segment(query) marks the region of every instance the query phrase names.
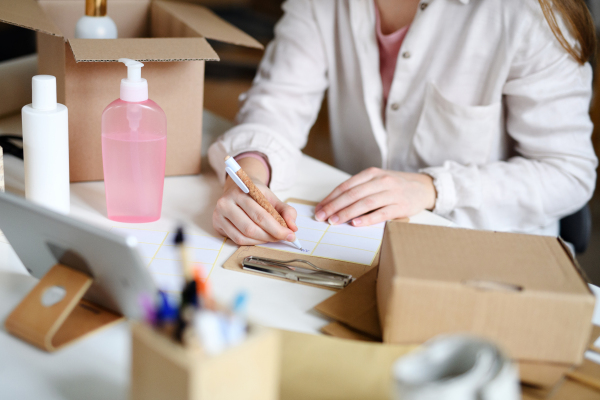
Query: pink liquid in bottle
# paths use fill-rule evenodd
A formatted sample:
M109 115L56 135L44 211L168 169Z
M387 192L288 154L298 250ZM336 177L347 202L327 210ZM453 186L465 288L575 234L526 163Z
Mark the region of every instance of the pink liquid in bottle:
M153 101L129 102L118 99L110 104L102 113L102 144L103 164L108 218L115 221L134 223L150 222L160 219L161 212L165 171L166 149L166 117L162 109Z

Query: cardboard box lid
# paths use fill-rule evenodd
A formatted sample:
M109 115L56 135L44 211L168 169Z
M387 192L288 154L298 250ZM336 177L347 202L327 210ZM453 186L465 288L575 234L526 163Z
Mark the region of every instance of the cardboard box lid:
M390 221L387 226L389 233L403 240L396 240L391 251L395 260L395 276L404 279L426 280L448 284L463 285L470 285L475 287L500 289L512 287L531 292L590 296L590 292L573 261L557 238L553 237L452 228L444 228L422 225L412 225ZM462 247L468 242L468 248Z
M0 0L0 21L6 23L37 31L51 35L62 37L63 35L58 28L39 6L34 0Z
M198 5L186 3L155 1L154 3L185 24L202 37L190 38L140 38L101 40L77 39L68 40L77 62L117 61L121 57L133 58L140 61L168 61L219 60L218 56L206 40L206 38L243 46L255 48L263 48L261 44L244 32L223 20L206 8ZM62 33L34 0L0 0L0 21L30 29L55 36L64 37Z
M117 60L124 57L143 62L156 61L191 61L195 60L218 61L219 57L204 38L129 38L127 39L73 39L69 40L72 51L77 62L108 62ZM113 44L118 40L118 45Z
M206 7L200 6L195 4L171 1L167 2L163 1L155 1L156 4L186 24L200 35L208 39L212 39L223 42L253 48L262 49L263 45L251 36L220 18Z

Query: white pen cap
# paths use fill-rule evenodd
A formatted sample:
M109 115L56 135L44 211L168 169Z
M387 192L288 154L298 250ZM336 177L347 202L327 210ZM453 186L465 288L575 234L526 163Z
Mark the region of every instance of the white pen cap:
M236 172L241 169L240 165L237 162L233 157L229 156L227 156L225 160L226 167L228 167L234 172Z
M225 159L225 167L226 165L225 171L244 193L249 193L249 189L240 178L235 174L242 168L233 157L227 156Z

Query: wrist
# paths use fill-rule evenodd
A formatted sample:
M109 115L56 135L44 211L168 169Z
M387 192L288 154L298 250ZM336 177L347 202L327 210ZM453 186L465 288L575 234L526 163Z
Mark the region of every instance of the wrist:
M270 172L267 167L265 162L259 160L253 157L247 157L236 160L240 166L248 176L255 183L260 183L266 185L270 175Z
M425 187L425 210L432 211L435 207L437 196L437 192L434 183L433 177L422 172L419 176L421 181Z
M249 173L246 168L245 169L243 165L240 165L246 174L251 179L254 184L261 185L266 185L264 181L261 177L254 174ZM226 173L226 177L223 189L224 193L233 188L237 188L238 186L232 178L227 174ZM249 170L255 172L250 167Z

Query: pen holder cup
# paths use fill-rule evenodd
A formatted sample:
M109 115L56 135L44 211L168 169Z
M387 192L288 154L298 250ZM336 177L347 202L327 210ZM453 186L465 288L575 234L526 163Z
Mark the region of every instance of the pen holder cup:
M215 356L207 356L198 348L186 348L145 324L135 322L132 326L132 376L130 400L157 400L161 399L178 400L258 399L263 400L277 399L279 395L280 339L278 332L267 328L251 325L247 339L242 343Z

